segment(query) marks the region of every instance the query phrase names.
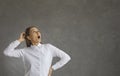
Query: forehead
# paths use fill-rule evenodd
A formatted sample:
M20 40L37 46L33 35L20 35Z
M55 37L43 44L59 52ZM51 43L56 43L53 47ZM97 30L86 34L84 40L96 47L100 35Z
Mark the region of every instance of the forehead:
M29 30L32 31L39 31L39 29L35 27L33 27Z

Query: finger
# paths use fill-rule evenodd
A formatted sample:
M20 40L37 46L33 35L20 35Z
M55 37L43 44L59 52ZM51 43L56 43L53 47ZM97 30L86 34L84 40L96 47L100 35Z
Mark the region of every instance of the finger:
M26 33L24 32L21 33L22 35Z
M22 31L21 36L25 36L25 32L23 32Z

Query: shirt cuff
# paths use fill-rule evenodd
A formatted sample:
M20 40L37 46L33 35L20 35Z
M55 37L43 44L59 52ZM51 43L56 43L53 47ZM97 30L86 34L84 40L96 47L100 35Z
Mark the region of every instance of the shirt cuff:
M53 70L57 70L56 69L53 65L52 68Z
M20 41L18 40L13 41L18 45L19 43L20 45Z

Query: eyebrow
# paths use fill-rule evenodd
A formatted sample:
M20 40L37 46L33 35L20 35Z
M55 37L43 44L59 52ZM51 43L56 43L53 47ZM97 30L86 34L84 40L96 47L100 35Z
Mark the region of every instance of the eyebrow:
M33 32L40 32L40 30L30 30Z
M38 29L31 29L31 33L32 32L40 31L39 32L41 31Z

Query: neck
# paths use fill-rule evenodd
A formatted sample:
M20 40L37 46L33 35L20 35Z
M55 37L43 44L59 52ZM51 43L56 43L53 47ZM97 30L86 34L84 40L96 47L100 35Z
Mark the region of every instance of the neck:
M38 45L40 43L32 43L32 45Z

